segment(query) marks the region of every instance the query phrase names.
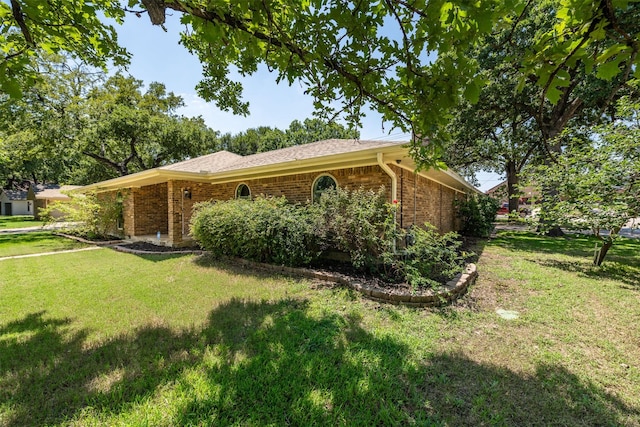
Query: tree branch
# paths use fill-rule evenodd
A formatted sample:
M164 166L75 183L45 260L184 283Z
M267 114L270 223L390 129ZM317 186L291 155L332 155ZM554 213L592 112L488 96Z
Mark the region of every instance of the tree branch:
M209 22L221 24L245 33L272 46L286 50L294 54L300 60L302 64L307 65L311 63L313 59L311 53L289 40L282 38L274 38L271 34L267 34L255 28L251 28L250 22L244 19L234 16L228 11L220 11L216 13L198 8L193 8L184 4L183 2L178 1L165 4L165 7L180 12L186 13ZM411 127L412 123L409 117L401 111L395 108L392 101L383 99L371 91L362 86L362 78L348 71L338 60L328 57L322 57L322 64L356 86L359 90L363 98L368 100L390 111L402 121ZM368 70L366 74L370 74L374 70Z
M31 47L35 47L36 45L28 28L24 19L24 15L23 15L20 3L16 0L11 0L12 14L18 25L25 39L27 46Z

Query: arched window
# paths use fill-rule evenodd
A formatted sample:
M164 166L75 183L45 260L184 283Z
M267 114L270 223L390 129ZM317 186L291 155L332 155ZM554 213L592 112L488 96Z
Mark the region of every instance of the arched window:
M312 201L317 201L323 192L337 189L337 183L335 178L328 174L324 174L316 178L313 184L312 189Z
M244 183L237 186L236 191L236 199L250 199L251 197L251 193L250 188Z

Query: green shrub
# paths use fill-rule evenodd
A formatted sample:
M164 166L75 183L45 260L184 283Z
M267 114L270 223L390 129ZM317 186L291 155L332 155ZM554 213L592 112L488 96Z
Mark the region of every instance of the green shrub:
M69 193L70 201L52 203L47 208L40 210L40 215L45 223L50 223L61 221L70 223L69 228L64 231L92 239L108 238L112 236L118 236L122 233L117 229L117 221L122 215L122 203L118 203L116 193L101 194L100 198L94 191L82 194Z
M472 195L463 200L456 203L458 217L463 221L461 233L468 236L488 237L493 229L493 222L495 221L499 202L494 198L484 195Z
M318 202L307 206L288 204L285 198L257 198L253 200L236 200L198 204L191 220L191 233L202 247L216 256L228 255L263 262L293 266L310 264L322 251L339 251L349 253L352 265L357 269L379 272L383 269L387 279L406 281L416 287L439 285L445 283L462 270L465 263L465 254L460 252L461 243L456 233L439 234L433 225L425 224L425 228L412 229L413 244L409 246L403 254L393 253L394 241L405 234L396 226L395 213L397 206L386 202L386 195L383 187L378 192L362 190L349 191L340 189L324 193Z
M242 199L198 204L191 220L191 233L202 247L216 256L228 255L263 262L292 266L308 264L316 255L312 224L305 209L301 206L288 204L285 198L264 198L260 197L251 201Z
M340 189L324 192L318 201L308 208L311 212L315 219L315 231L318 237L321 249L341 251L349 254L353 266L357 269L373 271L377 271L381 264L380 260L392 249L393 241L396 237L396 228L394 214L396 206L388 203L384 187L378 191L366 190L362 189L351 191Z
M457 233L453 232L440 235L433 225L426 223L424 228L420 227L413 228L414 243L406 248L406 255L403 260L399 261L396 267L400 272L405 280L414 287L442 285L462 271L466 263L465 258L469 255L460 251L461 242Z

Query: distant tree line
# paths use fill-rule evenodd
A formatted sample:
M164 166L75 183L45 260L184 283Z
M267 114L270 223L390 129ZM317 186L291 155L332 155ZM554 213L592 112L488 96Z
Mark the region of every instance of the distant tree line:
M129 174L222 150L245 155L331 138L357 138L359 133L336 123L327 123L318 119L294 120L286 130L263 126L235 134L223 134L208 127L202 117L186 117L177 112L185 105L182 97L167 91L163 83L154 82L145 87L142 81L119 72L111 76L62 57L50 56L36 64L43 78L23 92L22 98L18 99L0 94L0 186L6 189L25 189L29 184L54 183L86 184Z

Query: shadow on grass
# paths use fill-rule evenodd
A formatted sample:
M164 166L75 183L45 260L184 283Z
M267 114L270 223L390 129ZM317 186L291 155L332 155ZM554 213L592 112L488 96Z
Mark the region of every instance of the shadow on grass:
M556 253L570 256L585 257L589 257L593 252L593 246L595 239L589 236L579 235L566 235L562 237L549 237L536 234L532 232L508 231L499 231L496 236L487 243L491 246L497 246L510 249L516 251L549 253L551 254Z
M549 260L528 259L528 261L534 262L545 267L558 269L569 272L576 273L580 276L590 278L602 280L612 280L621 282L628 285L629 289L633 289L640 290L640 266L635 266L613 261L607 261L598 267L589 262Z
M472 237L463 237L463 250L467 251L472 253L472 256L468 257L467 262L477 263L489 242L488 238Z
M107 247L117 253L135 256L141 259L152 262L161 262L167 260L185 257L194 255L193 253L183 252L174 252L168 251L160 253L135 253L131 252L119 251L112 247L107 246Z
M49 231L44 231L40 232L19 233L7 234L0 234L0 245L5 244L14 244L18 243L23 244L33 244L41 242L46 241L62 240L63 238L55 236Z
M66 424L90 415L107 424L117 423L116 417L147 401L163 403L157 411L170 418L168 425L218 425L222 424L277 425L397 425L413 423L420 425L466 425L489 424L524 425L622 425L640 421L640 413L593 384L585 383L562 367L541 364L533 377L474 361L461 354L437 354L418 362L404 343L364 330L357 315L313 314L305 301L288 299L275 302L252 302L232 300L212 310L203 329L175 332L161 326L152 326L100 343L87 343L87 331L73 331L70 319L48 319L45 312L34 313L0 327L0 401L5 412L0 419L7 426Z

